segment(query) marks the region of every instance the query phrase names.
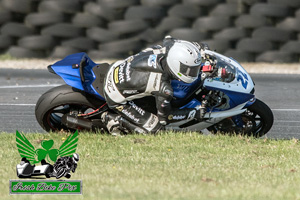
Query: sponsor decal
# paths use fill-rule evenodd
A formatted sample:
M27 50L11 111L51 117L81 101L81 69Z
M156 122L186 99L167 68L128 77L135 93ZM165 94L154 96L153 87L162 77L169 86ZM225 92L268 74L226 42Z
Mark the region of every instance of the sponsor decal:
M138 90L125 90L124 89L123 94L137 94L138 92Z
M120 106L116 107L117 110L121 112L124 108L124 106Z
M193 119L195 117L196 111L197 110L194 110L190 111L188 115L188 119Z
M150 118L147 122L143 127L147 129L149 131L150 131L157 125L158 121L158 117L156 115L152 114L151 114Z
M120 64L119 68L120 67L118 74L119 82L122 83L124 82L124 68L127 63L128 62L123 62L125 63Z
M144 116L145 112L142 108L138 107L132 100L131 102L130 100L129 105L131 105L133 109L134 109L140 114L143 116Z
M121 112L123 113L132 120L137 123L139 122L139 118L138 120L132 113L125 109L124 108Z
M185 119L186 116L184 115L177 115L173 116L173 119L176 120L180 120Z
M115 67L114 74L114 81L116 84L119 83L118 75L119 73L119 67L117 67L116 69Z
M157 68L157 64L156 59L157 59L157 55L153 54L149 56L148 61L148 66L155 68Z
M131 80L130 71L130 67L131 63L128 63L126 67L126 73L125 71L126 76L126 80L127 82Z

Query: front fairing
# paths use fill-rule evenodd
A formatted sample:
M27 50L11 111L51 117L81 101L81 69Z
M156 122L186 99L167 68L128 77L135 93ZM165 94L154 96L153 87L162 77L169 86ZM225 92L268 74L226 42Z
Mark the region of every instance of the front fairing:
M205 53L210 55L216 58L217 62L216 66L215 66L218 70L218 72L212 77L205 79L203 86L209 89L216 89L225 90L233 92L244 93L246 94L253 93L254 85L253 81L250 76L242 66L236 61L232 59L212 51L206 49ZM227 76L222 76L222 70L226 72Z

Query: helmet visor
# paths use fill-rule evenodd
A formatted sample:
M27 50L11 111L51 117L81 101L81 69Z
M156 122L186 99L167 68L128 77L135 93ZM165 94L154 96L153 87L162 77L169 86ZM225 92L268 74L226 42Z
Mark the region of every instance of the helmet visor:
M190 77L198 77L200 69L200 65L198 66L189 66L184 64L180 62L180 68L179 72L184 75Z

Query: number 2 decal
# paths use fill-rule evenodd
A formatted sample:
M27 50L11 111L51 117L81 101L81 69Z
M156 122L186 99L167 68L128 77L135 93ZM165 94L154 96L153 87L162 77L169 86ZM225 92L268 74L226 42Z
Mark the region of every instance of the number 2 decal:
M248 77L246 73L244 73L239 70L238 69L238 74L237 81L240 81L243 87L246 89L248 84Z

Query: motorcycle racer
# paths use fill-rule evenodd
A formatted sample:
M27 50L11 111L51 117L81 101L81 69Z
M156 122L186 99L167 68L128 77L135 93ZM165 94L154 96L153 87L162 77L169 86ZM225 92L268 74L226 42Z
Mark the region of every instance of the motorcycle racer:
M171 103L173 96L173 90L171 84L171 80L178 80L187 83L191 83L198 78L202 61L201 52L202 50L199 44L173 38L167 36L163 42L163 46L156 46L146 49L139 53L124 60L118 61L111 65L107 73L104 85L104 93L107 104L116 113L104 112L101 117L110 133L117 136L122 131L128 132L151 133L155 133L164 128L164 126L171 122L192 118L201 120L205 113L205 106L198 109L187 109L181 110L172 108ZM147 96L155 96L157 113L156 115L147 111L135 104L132 100L144 97Z

